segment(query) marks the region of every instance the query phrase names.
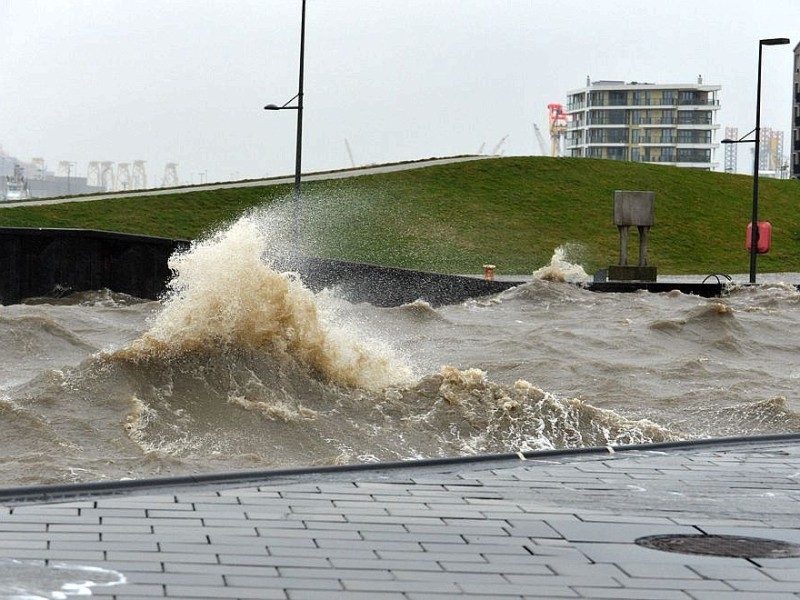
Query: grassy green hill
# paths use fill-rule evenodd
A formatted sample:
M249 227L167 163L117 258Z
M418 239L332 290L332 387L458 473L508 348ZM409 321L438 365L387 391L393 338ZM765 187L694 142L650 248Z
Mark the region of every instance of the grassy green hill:
M649 260L663 274L726 272L747 273L749 263L743 240L752 209L752 177L613 161L536 157L479 160L378 175L304 183L302 234L307 254L442 272L480 272L484 263L496 264L498 274L527 274L549 262L555 248L569 244L572 258L590 272L614 263L618 257L618 234L613 222L613 192L618 189L655 191L657 220L649 238ZM291 186L283 185L5 209L0 210L0 226L65 227L109 230L168 237L192 239L220 228L254 206L284 207L265 214L291 213ZM800 181L760 179L759 217L773 225L773 250L759 257L759 272L800 271ZM631 257L636 261L638 236L631 232Z

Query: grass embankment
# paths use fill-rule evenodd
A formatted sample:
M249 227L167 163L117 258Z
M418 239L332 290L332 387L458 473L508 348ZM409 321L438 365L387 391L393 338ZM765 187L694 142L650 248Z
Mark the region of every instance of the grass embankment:
M619 238L613 222L613 192L620 189L655 191L657 220L649 239L649 261L663 273L747 272L749 263L743 240L752 209L752 177L613 161L536 157L481 160L378 175L304 183L302 232L307 254L441 272L481 272L483 263L497 264L498 274L526 274L547 263L557 247L568 244L576 250L570 256L590 273L617 261ZM291 202L291 185L285 185L4 209L0 210L0 226L87 228L177 238L194 239L221 227L252 207ZM773 250L759 258L759 272L800 271L800 181L760 179L759 217L773 224ZM633 231L630 238L630 256L636 261L639 236Z

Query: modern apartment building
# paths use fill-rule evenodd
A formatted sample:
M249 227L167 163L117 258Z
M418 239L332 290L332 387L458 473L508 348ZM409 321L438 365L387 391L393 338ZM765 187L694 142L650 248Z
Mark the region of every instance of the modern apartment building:
M721 87L716 85L704 85L701 78L694 84L659 84L617 81L591 81L587 80L586 87L568 92L567 108L568 120L566 146L566 156L588 157L662 164L711 170L719 166L714 162L715 132L720 127L716 120L719 103L717 94Z
M800 43L794 49L793 94L792 130L791 145L791 156L790 160L791 168L791 178L800 179Z

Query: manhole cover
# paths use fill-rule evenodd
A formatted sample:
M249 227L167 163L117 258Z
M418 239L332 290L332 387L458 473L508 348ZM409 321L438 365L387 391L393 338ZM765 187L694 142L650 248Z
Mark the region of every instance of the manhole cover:
M800 557L800 546L791 543L761 538L721 535L658 535L639 538L634 542L638 545L657 550L680 553L716 556L746 558L781 558Z

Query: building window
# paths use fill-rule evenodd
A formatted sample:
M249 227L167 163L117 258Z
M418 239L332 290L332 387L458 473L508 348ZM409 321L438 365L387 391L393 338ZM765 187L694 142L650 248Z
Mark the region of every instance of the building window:
M711 144L711 132L709 131L683 130L678 131L677 142L683 144Z
M627 104L627 91L609 91L609 105L614 106L623 106Z
M589 96L589 106L605 106L605 92L599 91L592 91Z
M705 163L710 162L710 150L694 149L678 149L677 162L688 163Z
M709 111L695 111L689 112L683 111L678 113L678 124L685 125L707 125L712 123L712 113Z
M696 92L692 91L681 91L679 96L680 100L679 103L682 105L692 105L701 104L699 96Z
M614 160L627 160L627 148L607 148L607 158Z

